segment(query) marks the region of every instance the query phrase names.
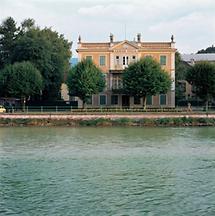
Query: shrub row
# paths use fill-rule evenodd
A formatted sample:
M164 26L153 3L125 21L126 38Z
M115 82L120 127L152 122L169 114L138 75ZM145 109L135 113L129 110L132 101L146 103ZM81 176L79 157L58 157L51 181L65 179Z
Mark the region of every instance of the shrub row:
M81 120L59 119L6 119L0 119L0 126L215 126L215 118L189 118L183 117L181 118L164 118L150 119L146 118L136 119L125 118L113 119L97 118L89 120Z

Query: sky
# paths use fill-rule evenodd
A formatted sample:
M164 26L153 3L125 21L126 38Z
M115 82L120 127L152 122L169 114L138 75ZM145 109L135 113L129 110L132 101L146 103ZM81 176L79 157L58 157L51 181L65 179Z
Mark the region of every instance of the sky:
M109 36L112 32L116 41L127 39L132 41L136 37L137 33L141 33L143 41L170 41L171 35L175 35L176 47L182 54L187 53L195 53L199 50L215 44L215 0L0 0L0 23L10 15L16 20L18 24L27 18L31 18L35 19L37 25L41 27L52 27L52 29L57 31L61 34L64 34L66 39L73 42L73 57L77 55L75 51L77 44L78 37L80 34L83 42L104 42L109 41Z

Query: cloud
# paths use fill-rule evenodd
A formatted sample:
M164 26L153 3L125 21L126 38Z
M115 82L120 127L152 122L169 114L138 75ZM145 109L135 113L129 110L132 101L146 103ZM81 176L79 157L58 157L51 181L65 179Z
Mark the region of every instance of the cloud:
M177 47L183 52L194 52L199 49L204 48L214 43L215 33L214 21L215 1L213 0L131 0L42 0L0 0L0 22L8 16L13 16L19 24L24 19L30 17L35 19L37 24L42 27L47 26L51 26L62 34L67 38L74 41L74 48L76 44L78 35L81 34L84 41L107 41L110 32L114 33L116 40L121 40L125 38L125 23L127 26L127 39L132 40L137 32L141 32L145 41L162 41L169 40L172 33L176 36Z
M187 52L197 51L197 49L206 47L210 45L215 42L215 14L206 13L208 14L197 12L199 13L193 13L175 20L164 22L159 23L150 27L149 30L152 34L157 34L161 36L161 37L168 31L176 35L176 43L178 40L178 43L180 50L187 50ZM195 51L194 49L195 46Z
M133 5L129 4L110 4L108 5L97 5L89 7L81 7L78 11L79 14L83 16L83 15L86 16L97 17L102 16L106 18L104 19L112 19L117 17L121 17L133 15L134 10L135 8Z

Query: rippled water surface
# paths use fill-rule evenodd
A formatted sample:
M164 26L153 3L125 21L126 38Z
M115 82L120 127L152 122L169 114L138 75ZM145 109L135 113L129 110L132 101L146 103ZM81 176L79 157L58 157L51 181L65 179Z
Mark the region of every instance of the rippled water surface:
M116 215L179 216L215 216L215 128L0 128L0 215L41 216L54 215L58 216L76 215Z

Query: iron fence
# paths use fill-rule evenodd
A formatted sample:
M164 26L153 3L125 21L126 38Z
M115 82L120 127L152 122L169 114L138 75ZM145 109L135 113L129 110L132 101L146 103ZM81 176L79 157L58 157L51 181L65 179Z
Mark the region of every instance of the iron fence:
M83 113L81 114L88 113L135 113L156 112L205 112L203 113L208 112L215 113L215 106L209 106L207 110L205 106L203 107L191 107L193 108L184 107L168 108L164 107L152 108L148 108L144 109L143 107L141 108L133 108L113 107L107 107L87 108L80 108L69 106L26 106L24 107L13 107L7 110L8 113Z

